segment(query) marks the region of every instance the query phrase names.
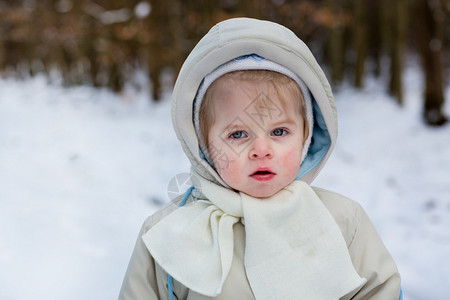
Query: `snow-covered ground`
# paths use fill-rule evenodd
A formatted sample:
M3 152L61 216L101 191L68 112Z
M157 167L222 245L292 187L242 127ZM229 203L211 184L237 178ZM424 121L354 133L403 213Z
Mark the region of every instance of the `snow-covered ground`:
M45 78L39 77L21 82L9 79L0 79L0 300L116 299L139 228L144 219L168 200L167 185L173 176L188 171L189 165L176 139L171 126L169 92L159 105L148 101L148 89L120 96L88 87L63 88L58 84L49 84ZM446 299L450 293L450 157L450 125L440 128L429 128L423 125L420 116L422 79L413 67L405 73L405 108L400 108L385 94L383 84L370 79L362 92L343 86L336 93L340 130L340 135L334 154L314 184L346 195L360 202L366 210L395 259L402 275L405 299L415 300ZM446 113L450 116L450 103L446 103Z

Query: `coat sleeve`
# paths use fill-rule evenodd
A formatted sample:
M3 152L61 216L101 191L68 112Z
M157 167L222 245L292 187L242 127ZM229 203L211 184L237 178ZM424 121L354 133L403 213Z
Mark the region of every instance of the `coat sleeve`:
M358 273L367 280L366 284L350 299L354 300L398 300L400 296L400 276L395 263L393 259L384 245L366 213L359 204L355 204L356 226L354 234L349 246L349 250L352 261Z
M158 277L157 267L153 259L147 249L141 237L151 226L147 224L151 223L151 216L144 224L141 229L127 269L119 295L119 300L149 300L168 299L167 293L165 289L165 284L161 282ZM160 295L164 293L166 295Z
M166 216L178 208L179 204L182 199L182 195L176 198L151 216L145 221L140 231L125 275L119 295L119 300L148 300L169 299L168 294L169 294L167 285L168 281L167 273L156 263L143 242L142 237L149 229ZM192 199L187 200L192 202Z

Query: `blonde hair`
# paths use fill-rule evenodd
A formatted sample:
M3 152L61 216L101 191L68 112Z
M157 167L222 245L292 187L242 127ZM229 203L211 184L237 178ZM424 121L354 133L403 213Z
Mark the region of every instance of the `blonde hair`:
M201 135L204 139L205 145L209 145L209 139L208 132L215 119L215 113L212 104L215 98L217 98L220 92L224 92L222 85L226 80L251 81L266 82L273 87L278 97L281 101L281 104L285 109L288 99L297 99L297 109L304 122L304 140L308 138L309 131L308 120L307 122L305 104L303 96L299 86L293 79L283 74L274 71L262 70L244 70L240 71L235 71L224 74L213 82L208 88L204 96L199 112L199 127Z

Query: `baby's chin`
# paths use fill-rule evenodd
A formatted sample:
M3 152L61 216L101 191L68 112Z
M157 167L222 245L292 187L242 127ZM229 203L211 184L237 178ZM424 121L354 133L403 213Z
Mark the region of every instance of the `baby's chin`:
M265 190L251 191L239 191L249 196L263 200L268 198L276 194L284 188L285 187L278 189L274 190L270 190L264 191Z

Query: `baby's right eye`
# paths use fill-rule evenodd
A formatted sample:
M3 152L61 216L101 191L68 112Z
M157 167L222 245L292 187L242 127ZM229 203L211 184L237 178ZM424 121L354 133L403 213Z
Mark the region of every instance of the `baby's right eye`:
M229 136L229 138L234 139L239 139L247 137L247 134L243 131L236 131L232 133Z

